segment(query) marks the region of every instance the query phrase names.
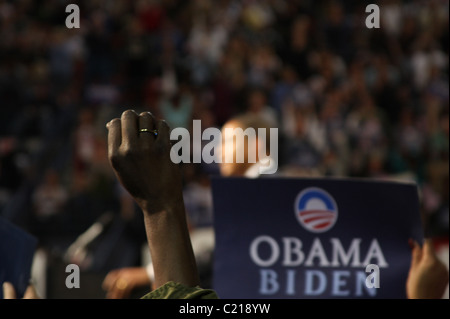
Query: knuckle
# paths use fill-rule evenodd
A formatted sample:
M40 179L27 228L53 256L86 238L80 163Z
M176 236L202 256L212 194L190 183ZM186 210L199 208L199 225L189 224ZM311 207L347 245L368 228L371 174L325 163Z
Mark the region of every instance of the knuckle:
M131 157L135 156L136 151L135 148L129 146L129 145L125 145L127 146L122 147L120 152L122 157L126 159L127 159Z
M120 148L120 156L125 160L137 160L145 156L149 153L150 150L148 146L142 145L141 144L133 145L127 144Z
M115 118L113 119L107 123L107 127L115 126L116 125L120 124L120 120L121 122L120 118Z
M161 128L166 130L169 131L170 129L170 127L168 123L166 122L168 121L162 120L161 121Z
M122 159L119 153L120 152L111 152L109 155L109 159L113 167L117 167L120 163Z
M130 117L136 117L137 115L137 113L133 110L127 110L123 112L122 115L123 118Z
M141 117L149 117L149 118L153 117L153 114L151 112L147 111L143 112L142 112L138 115Z

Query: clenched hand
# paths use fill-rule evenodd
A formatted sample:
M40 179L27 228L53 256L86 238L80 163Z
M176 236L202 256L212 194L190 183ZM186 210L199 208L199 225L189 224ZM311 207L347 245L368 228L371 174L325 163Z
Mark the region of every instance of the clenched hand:
M131 110L126 110L120 118L112 119L107 125L108 131L108 155L112 166L119 180L145 212L151 213L161 211L179 203L182 195L181 177L179 167L170 160L171 145L169 135L169 127L165 121L156 120L150 112L144 112L139 115Z

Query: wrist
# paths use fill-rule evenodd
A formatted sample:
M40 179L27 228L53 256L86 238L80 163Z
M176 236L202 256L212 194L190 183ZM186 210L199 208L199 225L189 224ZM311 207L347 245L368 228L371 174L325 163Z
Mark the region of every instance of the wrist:
M176 213L180 213L185 214L184 201L182 195L166 200L148 200L138 201L139 206L145 215L152 215L161 213L168 214Z

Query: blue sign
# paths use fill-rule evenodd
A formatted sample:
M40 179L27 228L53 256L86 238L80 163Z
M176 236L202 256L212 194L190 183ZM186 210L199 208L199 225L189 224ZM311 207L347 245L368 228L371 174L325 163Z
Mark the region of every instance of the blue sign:
M222 298L406 298L405 285L411 258L411 251L408 244L410 238L421 242L423 238L419 209L417 185L410 183L404 183L355 179L329 179L263 178L257 179L235 178L214 178L212 182L214 206L214 222L216 237L214 272L214 288Z
M36 247L37 247L37 239L17 226L0 216L0 300L3 299L3 290L1 287L6 280L14 286L18 298L22 298L30 282L30 276L32 263Z

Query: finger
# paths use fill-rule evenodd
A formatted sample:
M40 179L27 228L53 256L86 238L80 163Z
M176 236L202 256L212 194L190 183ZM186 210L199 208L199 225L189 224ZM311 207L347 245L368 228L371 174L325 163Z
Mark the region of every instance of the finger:
M112 288L108 290L105 297L107 298L105 299L118 299L117 297L117 293L116 288L115 290L113 286Z
M127 293L124 290L120 289L113 288L113 289L109 291L107 295L107 299L124 299L127 297Z
M106 298L107 299L119 299L118 297L117 290L112 287L111 289L107 291Z
M123 111L121 118L121 122L122 130L121 128L122 136L122 145L134 145L137 143L138 135L138 116L136 112L132 110L128 110L124 112Z
M125 289L117 289L115 294L114 299L126 299L128 296L128 291Z
M433 241L431 238L426 238L423 245L423 253L424 257L431 258L435 258L436 256Z
M35 289L34 285L29 285L26 290L24 294L23 299L40 299L40 298Z
M112 272L108 273L104 280L102 284L102 288L107 291L113 288L118 277L118 271L110 271Z
M110 292L109 290L106 296L106 299L120 299L118 298L117 297L116 292L114 290L110 290Z
M156 141L157 139L159 143L169 143L170 145L170 128L166 121L162 120L158 121L157 121L156 125L156 129L158 130L158 136L156 136Z
M422 249L419 244L415 241L413 241L412 255L411 262L411 268L419 264L422 258Z
M121 136L121 120L117 118L112 120L107 124L108 132L108 153L110 157L110 159L112 155L117 153L117 151L120 146L122 137Z
M122 277L116 281L114 286L111 290L111 299L121 299L126 298L129 293L130 287L128 280Z
M142 112L139 116L139 130L144 129L151 131L155 129L155 123L154 125L155 120L154 116L149 112ZM141 139L145 144L150 143L155 140L155 136L153 132L140 132L139 135L140 141Z
M3 293L4 299L16 299L16 295L15 290L13 286L10 282L4 282L3 285Z

